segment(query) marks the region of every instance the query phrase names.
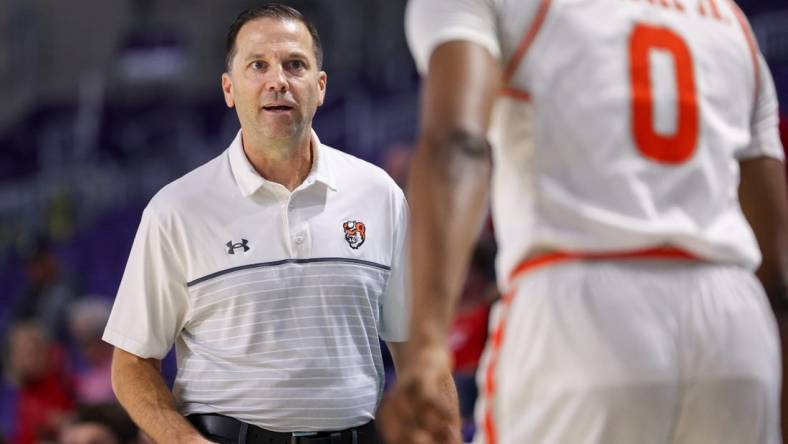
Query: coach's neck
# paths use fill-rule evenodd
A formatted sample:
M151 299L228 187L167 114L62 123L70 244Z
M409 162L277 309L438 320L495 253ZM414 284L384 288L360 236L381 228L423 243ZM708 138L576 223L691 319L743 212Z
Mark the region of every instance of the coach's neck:
M281 184L291 192L303 182L311 170L314 156L311 141L311 127L307 127L304 131L292 137L260 137L251 132L242 131L242 141L244 152L254 168L261 176L267 180Z

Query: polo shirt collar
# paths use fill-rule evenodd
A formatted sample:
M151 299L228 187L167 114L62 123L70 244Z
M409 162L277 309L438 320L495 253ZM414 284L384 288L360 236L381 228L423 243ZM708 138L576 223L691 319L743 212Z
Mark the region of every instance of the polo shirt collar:
M239 188L243 196L247 197L255 193L260 188L273 183L262 177L255 169L244 153L242 138L242 131L239 131L228 149L230 166ZM336 182L326 159L326 149L321 143L315 132L311 129L311 145L313 157L312 169L304 180L304 184L298 185L300 189L305 183L307 187L314 182L322 182L332 189L336 190Z

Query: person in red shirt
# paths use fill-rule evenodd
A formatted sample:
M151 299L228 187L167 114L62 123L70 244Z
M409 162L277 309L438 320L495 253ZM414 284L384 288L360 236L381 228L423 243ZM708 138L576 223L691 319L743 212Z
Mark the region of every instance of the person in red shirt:
M65 366L66 358L62 349L48 339L42 327L35 323L27 322L17 324L11 327L9 337L9 374L18 386L18 394L15 410L15 430L9 441L10 444L33 444L43 441L56 439L59 427L63 422L67 414L75 408L74 397L72 391L73 381Z

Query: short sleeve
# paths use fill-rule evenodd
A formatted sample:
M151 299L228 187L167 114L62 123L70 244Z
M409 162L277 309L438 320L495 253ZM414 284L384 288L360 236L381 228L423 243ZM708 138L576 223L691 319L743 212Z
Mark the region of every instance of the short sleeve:
M436 47L449 41L460 40L469 41L483 46L496 58L500 58L501 52L497 36L495 15L492 0L411 0L408 5L405 17L405 25L406 35L410 49L420 73L425 74L428 68L430 56Z
M382 299L381 314L381 325L378 333L383 341L399 342L406 341L408 336L410 305L409 284L408 220L408 207L403 193L397 188L398 193L396 198L394 216L394 238L391 265L391 270L387 287Z
M189 306L183 262L174 247L171 234L166 231L160 217L150 206L143 213L142 217L104 335L103 340L117 347L140 357L162 359L171 348L187 317Z
M758 92L751 122L751 140L750 145L738 154L738 158L742 159L765 156L784 160L784 153L779 133L779 127L778 102L773 79L768 66L763 56L759 53L760 75Z

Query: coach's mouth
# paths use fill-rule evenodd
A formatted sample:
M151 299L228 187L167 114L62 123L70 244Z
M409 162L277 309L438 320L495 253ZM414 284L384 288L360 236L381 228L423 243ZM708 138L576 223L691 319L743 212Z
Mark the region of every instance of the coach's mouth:
M287 104L272 104L268 105L264 105L262 108L264 111L274 113L286 113L291 111L295 108L291 105Z

